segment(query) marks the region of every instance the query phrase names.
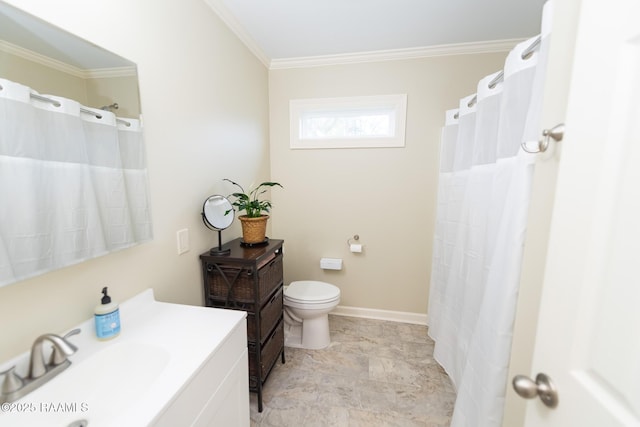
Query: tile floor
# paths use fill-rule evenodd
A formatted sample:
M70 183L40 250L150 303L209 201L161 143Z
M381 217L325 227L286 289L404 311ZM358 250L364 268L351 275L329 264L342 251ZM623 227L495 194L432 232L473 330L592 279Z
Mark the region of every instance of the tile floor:
M263 413L257 412L257 395L251 392L251 427L325 427L329 426L398 427L448 427L455 399L454 390L447 375L433 359L433 342L427 335L427 326L341 316L329 315L332 344L327 349L315 351L285 348L286 364L277 362L263 388Z

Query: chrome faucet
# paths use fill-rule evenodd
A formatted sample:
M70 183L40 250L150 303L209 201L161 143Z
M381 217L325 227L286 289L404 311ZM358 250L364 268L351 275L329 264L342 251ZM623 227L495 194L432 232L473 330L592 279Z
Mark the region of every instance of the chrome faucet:
M29 374L28 378L33 379L37 379L46 373L48 369L44 362L43 348L42 350L44 341L50 341L53 345L53 354L52 359L54 360L55 366L52 362L53 367L59 365L67 360L66 356L74 354L77 349L74 345L70 343L64 338L54 334L45 334L38 337L34 342L31 350ZM55 359L58 359L58 363L55 363Z
M66 358L77 351L77 347L66 340L71 336L80 333L81 329L74 329L68 333L63 337L53 334L45 334L38 337L33 343L30 356L29 367L29 372L27 376L23 378L18 375L15 371L15 366L1 373L5 376L0 393L0 403L8 402L12 402L24 396L47 382L68 367L72 363ZM45 364L43 350L43 345L46 340L53 344L53 351L49 363Z

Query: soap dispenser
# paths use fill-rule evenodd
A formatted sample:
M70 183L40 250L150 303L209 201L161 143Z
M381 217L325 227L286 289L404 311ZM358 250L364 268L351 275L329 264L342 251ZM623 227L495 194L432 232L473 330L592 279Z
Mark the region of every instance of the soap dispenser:
M102 292L103 296L101 300L101 304L97 305L94 312L95 324L97 338L103 340L111 339L120 333L120 327L119 306L116 302L112 302L111 298L107 292L107 287L103 287Z

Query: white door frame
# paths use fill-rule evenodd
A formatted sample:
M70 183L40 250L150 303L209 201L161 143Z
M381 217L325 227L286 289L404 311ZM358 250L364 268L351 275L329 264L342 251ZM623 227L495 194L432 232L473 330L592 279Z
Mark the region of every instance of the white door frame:
M561 157L562 144L556 144L546 155L538 155L534 173L525 247L524 251L521 277L508 378L512 379L515 375L531 372L539 306L544 275L550 226L554 200L558 165ZM552 127L565 120L577 25L577 17L581 0L563 1L555 0L552 27L552 42L550 47L540 130ZM515 394L509 384L507 388L503 426L515 427L523 424L527 402Z
M640 146L640 79L640 3L635 0L583 0L580 10L573 69L566 115L566 129L555 200L533 361L533 369L527 375L545 372L553 378L560 395L560 405L552 411L537 400L527 403L526 426L640 426L640 336L636 333L640 318L640 290L637 267L640 260Z

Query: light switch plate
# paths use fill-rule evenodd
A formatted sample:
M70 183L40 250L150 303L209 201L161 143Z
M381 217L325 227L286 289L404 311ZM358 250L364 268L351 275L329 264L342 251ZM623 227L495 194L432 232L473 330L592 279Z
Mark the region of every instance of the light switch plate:
M180 255L189 251L190 250L189 235L188 229L182 229L178 231L177 232L177 245L178 255Z

